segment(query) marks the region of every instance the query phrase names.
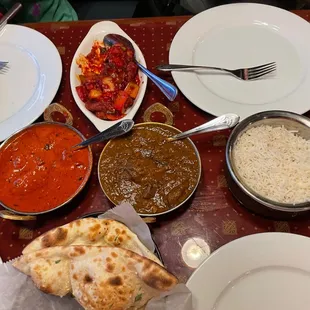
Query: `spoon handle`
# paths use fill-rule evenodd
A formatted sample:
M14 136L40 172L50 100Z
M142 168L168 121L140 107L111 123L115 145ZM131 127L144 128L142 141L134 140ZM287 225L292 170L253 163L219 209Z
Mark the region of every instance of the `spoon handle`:
M21 3L15 3L12 8L0 19L0 29L4 27L11 18L13 18L22 7Z
M238 115L229 113L230 114L225 114L214 119L204 124L187 131L168 138L167 140L169 141L173 141L186 138L192 135L194 135L209 132L218 130L222 130L234 127L239 121L240 117Z
M75 149L77 149L85 147L91 144L96 143L115 138L116 137L120 136L130 131L134 125L134 121L130 119L125 119L115 124L106 130L72 147Z
M159 88L170 101L173 101L176 97L178 93L178 91L176 87L170 83L160 78L151 72L142 65L138 63L137 63L141 71L152 80L155 85Z

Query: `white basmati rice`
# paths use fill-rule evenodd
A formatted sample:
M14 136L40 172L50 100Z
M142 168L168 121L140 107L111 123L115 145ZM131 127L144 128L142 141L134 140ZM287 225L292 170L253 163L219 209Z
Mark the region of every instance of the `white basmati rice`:
M294 204L310 201L310 141L306 140L283 127L274 127L263 125L262 126L254 127L244 132L238 139L234 147L232 156L238 173L244 183L251 189L262 196L276 202Z

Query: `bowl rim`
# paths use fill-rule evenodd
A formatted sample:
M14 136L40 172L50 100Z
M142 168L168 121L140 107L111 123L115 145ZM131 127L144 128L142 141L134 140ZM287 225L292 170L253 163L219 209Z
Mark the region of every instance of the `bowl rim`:
M227 142L225 154L226 163L228 171L233 180L244 193L257 202L271 209L288 213L292 213L301 212L305 211L310 210L310 202L306 202L295 204L285 203L281 203L264 197L253 190L248 186L238 177L238 173L235 171L233 163L232 154L233 148L236 141L241 134L246 131L247 127L261 120L274 118L275 119L288 119L297 122L306 127L310 130L310 119L302 115L288 111L274 110L256 113L250 116L241 121L233 130Z
M181 203L174 207L165 211L157 213L141 213L137 212L138 216L149 217L155 217L169 213L177 209L187 202L193 195L195 192L200 182L202 173L202 167L200 155L198 149L190 138L186 138L186 140L188 140L192 146L199 164L199 170L198 174L197 181L192 191L185 200L184 199ZM103 149L100 155L98 162L98 166L97 171L99 183L102 190L105 195L109 200L115 206L119 203L117 203L108 195L107 194L104 189L100 178L100 164L101 160L104 155L104 152L109 144L114 140L112 139L108 141L108 142ZM182 133L182 131L175 127L174 126L163 123L157 122L142 122L144 123L139 123L134 125L133 128L139 127L147 125L157 125L168 128L171 128L177 131L177 133Z
M51 209L46 210L38 212L31 212L19 211L12 208L6 205L0 201L0 205L6 209L16 214L27 215L39 215L47 213L53 211L62 207L68 203L76 197L82 190L85 186L91 175L93 164L93 156L92 151L90 146L88 146L89 156L89 165L87 173L83 181L76 191L63 203ZM2 148L6 146L13 138L22 132L30 128L45 125L56 125L68 128L76 133L81 137L84 142L86 139L82 133L78 130L72 126L65 123L50 121L42 121L44 122L34 123L18 130L8 137L0 146L0 153Z

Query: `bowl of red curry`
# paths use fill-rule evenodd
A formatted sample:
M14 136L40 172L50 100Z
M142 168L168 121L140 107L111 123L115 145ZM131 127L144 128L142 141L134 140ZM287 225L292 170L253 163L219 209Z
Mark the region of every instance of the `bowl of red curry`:
M199 183L201 175L201 162L198 150L192 141L188 138L171 142L167 142L167 138L182 132L176 128L165 124L153 122L136 124L131 131L127 134L109 141L106 145L101 154L98 165L98 175L100 184L103 191L110 201L115 205L125 202L130 203L140 216L157 216L166 214L178 208L188 201L195 191Z
M71 147L85 140L84 136L77 130L71 126L62 123L52 122L43 122L31 125L19 131L7 139L0 147L0 204L5 208L19 214L29 214L36 215L46 213L59 208L63 206L74 198L83 188L88 180L91 173L93 159L90 147L82 149L76 150Z

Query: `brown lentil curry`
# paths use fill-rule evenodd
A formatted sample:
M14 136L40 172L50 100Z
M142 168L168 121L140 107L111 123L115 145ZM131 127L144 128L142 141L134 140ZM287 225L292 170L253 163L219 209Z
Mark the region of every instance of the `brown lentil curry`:
M200 163L193 146L188 139L171 142L167 142L165 139L178 133L174 128L160 124L148 124L137 125L129 134L113 140L106 146L101 156L99 164L99 176L101 185L105 193L111 201L117 204L124 202L132 204L138 213L147 214L161 213L175 207L184 201L192 192L195 188L199 180L200 174Z

